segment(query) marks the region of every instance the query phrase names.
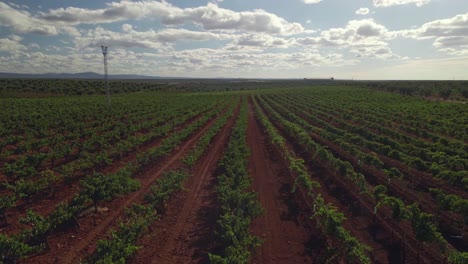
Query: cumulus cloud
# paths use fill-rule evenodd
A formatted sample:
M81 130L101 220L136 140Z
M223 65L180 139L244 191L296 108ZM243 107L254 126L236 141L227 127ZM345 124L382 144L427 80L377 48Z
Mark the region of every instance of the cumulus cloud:
M20 43L20 42L22 38L16 35L11 35L7 38L0 38L0 52L6 52L12 54L16 54L27 49L27 47Z
M269 47L286 48L290 47L293 43L294 41L290 39L286 39L272 36L267 34L242 34L244 35L237 36L237 40L235 41L235 45L245 46L262 47Z
M404 30L399 32L400 35L408 38L421 39L435 39L433 45L435 47L445 52L456 54L464 54L468 53L468 13L457 15L451 18L445 19L435 20L424 24L418 28L410 30Z
M306 37L304 38L297 38L295 39L295 43L306 46L311 46L328 47L339 46L340 44L334 41L331 41L325 38L321 37Z
M335 53L327 54L322 54L317 51L313 51L305 49L299 52L289 53L283 53L279 52L271 53L267 52L259 53L253 50L249 51L240 50L234 51L225 48L223 49L197 49L181 51L173 51L166 54L164 56L171 59L170 67L175 70L188 71L223 71L236 74L243 73L247 76L253 72L257 73L260 66L265 73L271 70L286 69L294 69L306 67L331 66L340 66L353 64L357 61L344 59L342 54ZM164 57L158 60L164 61ZM192 63L195 59L196 64Z
M58 33L56 28L52 25L49 25L44 23L38 19L33 17L29 12L22 10L17 10L5 3L0 2L0 25L9 27L13 28L16 32L21 33L34 33L44 35L55 35Z
M430 37L453 36L468 36L468 13L455 16L451 18L432 21L423 25L418 29L416 30L419 35L423 37Z
M48 21L52 21L58 23L74 25L83 24L87 24L108 23L133 19L141 19L151 17L160 18L165 25L180 25L186 23L192 23L201 27L206 30L219 30L238 31L261 32L273 34L294 34L301 33L304 29L299 23L289 22L278 16L260 9L249 11L238 12L219 7L217 4L209 3L204 6L189 8L180 8L164 1L143 1L139 2L127 1L109 3L107 7L103 9L89 9L72 7L55 9L40 13L40 18Z
M403 5L414 4L419 7L423 5L427 4L432 0L373 0L373 5L376 7L387 7L399 5Z
M301 0L304 2L302 3L309 4L316 4L322 1L323 0Z
M125 48L139 47L141 48L160 49L168 43L172 43L178 41L197 41L220 40L231 39L234 37L228 34L193 31L182 29L169 28L159 31L150 30L148 31L135 31L129 24L124 24L122 27L124 33L107 30L101 27L91 30L76 40L77 47L81 49L103 45Z
M381 45L384 40L388 40L393 38L396 36L392 32L388 31L386 27L382 25L377 23L372 19L364 19L360 20L352 20L347 23L346 27L342 28L332 28L321 32L322 37L329 41L334 42L338 44L363 45Z
M345 27L328 29L321 32L320 36L312 37L296 38L294 42L298 45L321 48L330 48L332 47L345 49L354 54L356 58L396 59L401 57L393 53L389 47L387 41L393 39L398 36L398 34L389 30L384 26L376 22L372 19L364 19L360 20L350 20Z
M352 53L356 54L355 56L358 58L375 58L388 60L391 59L405 59L398 55L393 53L389 47L385 46L378 46L374 47L361 47L354 49L351 50Z
M122 26L122 30L125 32L130 32L133 28L133 26L129 24L123 24Z
M360 9L356 10L355 14L361 15L365 15L369 14L370 10L367 8L358 8Z

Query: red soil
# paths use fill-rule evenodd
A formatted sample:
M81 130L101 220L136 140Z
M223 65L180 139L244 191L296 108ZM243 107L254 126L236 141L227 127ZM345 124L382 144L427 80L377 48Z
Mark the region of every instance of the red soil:
M25 227L19 223L19 219L25 216L28 209L31 209L38 214L45 216L49 214L54 210L55 206L61 202L67 202L72 199L74 195L80 190L79 181L87 174L81 171L80 176L76 176L72 179L67 181L62 180L57 184L55 197L51 199L50 195L42 194L35 195L32 200L32 204L28 204L24 201L17 202L16 207L8 210L7 212L8 220L10 224L0 229L4 234L13 234L18 232ZM176 133L202 117L201 113L176 127L166 136L153 139L145 145L138 148L132 151L120 158L116 158L112 164L105 167L101 170L104 174L115 173L130 162L135 160L138 153L143 152L156 147L166 138L170 137L174 133ZM1 195L5 192L0 192Z
M252 263L309 263L313 262L311 239L313 234L312 221L308 219L308 210L304 207L304 203L290 192L293 184L293 180L286 166L277 152L270 144L262 129L254 116L252 106L250 103L249 112L247 139L251 152L248 169L250 175L253 179L253 189L257 192L259 201L265 210L265 214L253 220L251 232L262 239L263 243L256 251Z
M266 213L252 221L251 233L263 239L263 243L255 252L251 263L318 263L328 244L334 244L333 237L323 238L310 217L312 213L312 202L301 187L296 193L291 193L295 175L290 173L278 150L273 146L255 116L251 100L249 103L247 140L251 152L248 169L252 179L252 187ZM208 263L208 253L216 250L213 237L218 207L215 191L217 163L222 156L231 130L239 113L239 104L234 115L213 140L207 152L194 167L185 185L188 190L175 194L161 218L150 226L149 232L137 242L141 248L129 262L138 263ZM304 159L311 176L323 186L319 191L326 202L335 205L347 218L344 225L357 239L373 248L370 254L373 263L399 263L406 251L406 263L427 263L444 261L434 246L422 246L415 238L408 222L399 223L391 219L389 208L381 207L377 216L373 219L374 200L369 196L362 195L354 184L314 160L311 154L291 138L285 137L291 143L287 146ZM117 226L126 208L135 202L142 203L144 195L164 171L183 167L180 160L210 127L217 118L213 118L165 158L148 167L137 177L141 182L141 188L135 192L100 205L110 209L97 215L89 214L79 219L80 227L55 232L49 239L50 250L20 262L27 263L77 263L95 250L97 241L107 237L108 232ZM376 168L358 164L356 158L343 151L334 143L312 134L312 138L319 143L327 146L337 156L352 163L355 169L366 175L370 187L387 182L387 178ZM425 192L421 197L420 181L405 184L392 182L389 192L407 201L419 201L423 208L435 213L438 209ZM57 201L67 200L78 186L74 184L58 192L59 197L54 200L45 199L33 204L35 211L42 213L50 212ZM136 150L103 170L107 173L113 172L135 158ZM393 160L383 161L416 176L414 171ZM157 140L142 148L156 146L161 141ZM280 132L285 132L279 124L275 123Z
M186 185L187 191L180 193L168 203L167 210L160 220L156 222L150 227L151 233L139 241L138 245L142 247L132 259L133 263L208 263L208 254L214 248L213 239L217 213L216 195L214 191L214 187L216 182L216 172L217 164L222 155L232 128L239 112L239 106L238 106L233 117L227 123L213 140L207 152L193 169L192 174Z
M125 209L133 203L137 203L142 201L144 194L148 192L152 185L161 175L165 171L173 167L176 162L184 155L211 126L216 119L214 118L208 122L198 131L174 151L165 159L157 163L161 165L154 168L147 168L146 172L140 177L141 186L139 190L126 196L117 198L110 202L101 204L110 209L95 216L91 214L79 219L80 229L67 230L63 233L59 233L49 238L50 249L43 254L32 257L24 261L26 263L77 263L81 261L84 256L93 252L96 246L97 241L105 237L107 232L112 228L117 226L119 217L123 214Z
M381 263L399 263L402 248L406 253L406 263L435 263L431 260L442 263L442 257L438 254L438 250L431 246L422 247L422 244L417 241L413 234L411 226L407 223L403 222L399 223L395 222L391 219L391 212L386 208L380 208L375 223L372 223L373 211L375 203L371 201L369 196L361 195L355 184L343 177L335 174L327 169L322 168L320 173L321 177L322 189L327 189L327 193L322 193L326 201L330 202L339 207L341 212L345 214L351 223L345 221L344 226L357 238L362 242L366 243L374 247L374 249L379 249L386 244L387 248L382 250L389 252L386 260L379 252L371 251L370 253L374 262ZM307 151L293 139L284 135L285 130L280 124L274 123L286 139L293 145L293 149L304 159L312 171L320 171L317 163ZM321 144L323 139L317 136L312 139L318 140ZM360 220L356 219L359 215L368 216ZM379 243L383 245L375 247L375 243ZM334 202L337 198L342 204ZM333 144L325 144L330 148ZM333 148L333 152L338 151ZM349 159L355 159L353 156ZM345 209L349 206L349 210Z

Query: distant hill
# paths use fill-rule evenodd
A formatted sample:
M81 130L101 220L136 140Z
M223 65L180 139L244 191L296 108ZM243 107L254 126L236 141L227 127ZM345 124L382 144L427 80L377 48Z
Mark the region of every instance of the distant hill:
M11 73L0 72L0 78L7 78L30 79L36 79L40 78L45 79L101 79L105 77L101 74L93 72L73 73L55 73L33 74ZM167 77L153 76L137 75L127 74L122 75L109 75L109 79L168 79ZM172 77L169 79L183 79L181 78L176 78Z

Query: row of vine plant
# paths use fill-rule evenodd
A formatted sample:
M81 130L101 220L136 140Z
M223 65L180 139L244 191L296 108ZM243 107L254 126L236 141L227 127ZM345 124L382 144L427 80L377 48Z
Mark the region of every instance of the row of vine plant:
M175 149L182 141L186 139L215 116L224 110L220 108L218 112L212 112L208 115L202 117L183 129L164 139L160 145L137 155L136 160L130 162L125 166L116 172L105 175L101 173L93 173L80 182L80 191L68 202L62 202L57 205L52 213L46 216L42 216L31 210L19 221L31 227L17 234L9 235L0 234L0 261L7 262L14 262L21 258L25 258L32 254L37 254L49 248L47 240L48 236L59 228L71 226L79 224L77 219L82 212L92 204L97 212L98 202L105 201L109 201L120 195L123 195L139 189L140 185L139 181L132 177L141 172L148 166L153 165L159 160L161 160ZM226 111L223 116L232 114L233 104L230 111ZM225 118L218 118L218 122L225 122Z
M461 252L447 247L448 243L438 230L434 222L433 215L425 212L421 212L417 203L407 206L400 198L387 195L385 191L377 191L382 199L376 201L375 214L380 206L385 205L389 206L392 211L392 216L397 217L393 220L399 221L404 219L410 221L415 235L418 240L426 244L435 242L439 245L442 252L448 256L449 263L466 263L468 256L467 252ZM305 149L313 154L314 160L318 161L326 167L347 178L358 187L362 195L369 195L375 198L377 197L369 187L364 175L360 173L355 172L352 166L348 161L344 161L335 157L331 151L313 141L306 131L301 127L296 124L285 119L266 103L262 100L262 105L271 115L274 120L279 122L285 129L286 133L297 140ZM377 190L382 187L376 186ZM306 185L315 186L309 183Z
M327 204L316 189L321 187L319 183L311 179L304 164L304 159L296 158L286 145L285 139L279 134L277 130L261 110L255 98L253 98L257 116L265 129L272 143L278 147L291 172L296 175L295 182L291 191L295 192L299 185L304 187L311 198L313 202L314 212L310 219L315 221L319 229L325 237L329 236L336 240L335 245L329 245L330 252L335 250L332 247L338 248L337 255L330 256L329 261L333 258L339 258L346 259L350 262L365 263L371 263L368 253L371 249L369 246L361 242L342 226L346 218L336 207L331 204Z
M21 200L29 204L32 198L36 198L38 194L48 194L52 199L55 197L56 187L62 180L71 181L77 177L75 172L88 173L102 169L104 165L108 165L114 162L114 158L127 154L137 149L152 140L165 136L175 129L175 127L180 125L203 112L208 115L212 115L220 111L222 108L218 106L213 108L208 111L204 109L193 111L188 111L188 113L178 116L173 116L172 121L164 125L152 129L148 134L139 137L135 135L130 136L127 140L122 140L116 143L114 147L108 151L104 151L96 156L92 155L83 155L83 157L57 168L52 169L47 169L41 172L38 179L36 180L22 178L18 179L12 183L3 183L10 192L0 197L0 222L4 217L7 210L13 207ZM123 144L126 148L120 148ZM62 173L56 173L57 170ZM21 170L24 168L17 168Z
M157 180L157 182L145 196L145 204L138 205L134 204L127 210L126 219L120 223L119 227L111 232L108 239L99 240L97 248L94 253L86 257L85 263L101 264L106 263L126 263L140 247L136 245L137 241L153 222L165 213L168 200L174 192L183 190L184 181L191 176L189 171L207 150L211 142L221 129L234 114L234 107L230 107L228 111L219 117L182 159L185 167L177 171L170 171L161 178Z
M247 263L251 257L255 248L261 244L261 240L258 237L251 235L249 231L252 220L263 213L263 209L257 200L256 193L251 190L251 179L247 171L248 159L250 152L246 139L247 125L247 102L244 96L239 116L230 135L228 146L222 159L219 163L216 192L220 208L219 214L215 231L215 238L218 245L219 249L209 254L210 263L221 264L236 264Z

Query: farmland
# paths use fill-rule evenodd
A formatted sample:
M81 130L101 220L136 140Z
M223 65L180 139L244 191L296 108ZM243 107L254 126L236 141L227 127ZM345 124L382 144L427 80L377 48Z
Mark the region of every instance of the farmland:
M176 85L136 81L113 82L119 89L108 106L101 86L91 89L95 81L2 80L0 127L0 262L41 263L323 263L462 263L468 263L468 111L462 91L451 93L451 100L421 98L360 85L340 83L274 82L223 83L219 82L195 82ZM49 85L62 85L50 90ZM16 86L27 87L19 92Z

